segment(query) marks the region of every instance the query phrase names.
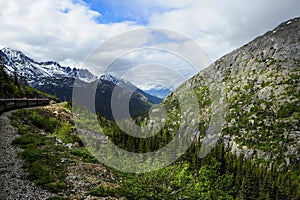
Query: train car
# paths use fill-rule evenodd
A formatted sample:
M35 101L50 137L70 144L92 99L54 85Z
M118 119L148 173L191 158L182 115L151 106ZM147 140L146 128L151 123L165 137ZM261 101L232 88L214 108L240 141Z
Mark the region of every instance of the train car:
M11 110L21 108L31 107L38 106L48 105L50 104L50 100L48 99L26 99L28 98L18 99L15 98L11 99L0 99L0 113Z

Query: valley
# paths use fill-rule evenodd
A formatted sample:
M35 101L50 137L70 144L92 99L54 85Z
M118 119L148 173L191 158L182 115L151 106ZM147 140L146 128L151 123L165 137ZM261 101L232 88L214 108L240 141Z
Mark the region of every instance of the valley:
M27 57L23 53L6 48L0 51L3 62L0 69L1 81L1 98L41 97L64 102L36 108L19 110L1 115L1 136L4 149L11 151L1 168L1 175L9 179L0 184L6 187L2 195L11 195L15 198L26 197L42 199L207 199L300 199L300 35L300 18L295 18L285 22L249 43L225 55L174 90L164 99L150 95L128 82L108 75L95 76L87 70L63 67L55 62L36 62ZM111 98L114 88L119 88L118 96L122 98L131 94L129 105L133 122L121 115L116 119L112 114ZM93 93L88 88L96 88L95 101L96 113L91 114L92 109L82 103ZM165 109L165 116L155 115L156 109L149 110L156 104ZM76 87L85 91L72 102L72 92ZM127 133L137 133L136 124L144 131L145 137L135 137ZM14 190L10 180L16 176L20 180L18 190ZM115 149L119 148L136 154L124 154L120 151L109 151L112 143ZM6 172L9 168L9 156L17 163L12 165L13 172ZM169 144L173 145L171 151L159 151ZM147 153L158 152L159 157L146 157ZM164 161L175 161L164 167ZM139 160L143 160L142 166L135 163ZM156 124L162 125L156 130ZM152 91L154 95L160 92ZM110 162L114 165L105 165Z

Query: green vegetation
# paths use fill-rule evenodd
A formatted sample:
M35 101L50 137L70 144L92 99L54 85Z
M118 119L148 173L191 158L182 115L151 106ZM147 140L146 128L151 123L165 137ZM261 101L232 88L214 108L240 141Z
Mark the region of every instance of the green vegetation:
M50 133L54 130L56 130L59 124L59 122L56 118L52 117L46 117L42 115L36 111L31 111L27 110L25 111L24 109L24 114L29 116L29 120L33 123L32 124L38 128L45 130L45 131Z
M99 187L91 189L89 193L91 195L96 196L107 197L112 196L119 197L123 195L123 191L118 188L112 188L101 186L99 186Z
M278 118L285 118L290 116L295 112L300 112L299 102L294 102L292 103L288 103L288 104L281 107L277 113Z
M228 105L228 112L226 115L227 124L223 130L223 135L228 135L235 136L235 142L250 149L254 149L261 150L267 153L272 152L273 156L268 162L279 161L285 164L284 153L288 147L287 146L297 142L293 139L287 137L288 133L296 131L299 123L299 117L297 118L300 112L299 107L300 104L299 93L295 82L299 82L296 78L298 73L297 69L291 70L285 76L281 75L285 69L281 67L273 64L281 62L270 59L266 59L260 63L258 69L249 72L244 80L237 76L233 76L227 80L229 86L226 91L231 95L227 97ZM259 74L266 74L267 80L258 81ZM263 62L268 62L272 65L263 66ZM296 162L294 158L292 162ZM266 72L267 67L268 71Z
M75 148L72 150L72 154L81 158L82 158L82 161L90 163L99 163L99 161L91 155L89 151L85 148Z
M29 173L28 178L44 188L49 190L55 192L61 191L67 187L63 180L67 176L64 172L65 165L59 164L62 157L69 157L67 149L54 145L53 139L50 139L37 133L33 134L28 133L22 135L18 138L13 141L13 144L17 145L24 149L20 154L21 157L26 160L25 167Z
M195 142L179 160L168 167L149 173L132 174L113 171L122 182L121 187L109 187L102 185L90 188L89 194L95 196L101 196L126 197L129 199L249 199L253 198L258 199L295 199L300 198L300 190L299 177L300 169L295 165L288 167L284 167L279 170L279 164L274 163L270 166L259 160L246 160L231 153L223 143L219 143L208 156L202 159L197 156L200 148L200 143ZM15 139L14 144L19 146L25 150L20 155L26 160L25 167L29 173L28 178L44 188L57 193L68 189L68 185L65 180L66 176L66 169L71 163L77 159L81 159L85 162L98 163L85 148L79 147L71 150L63 146L55 145L53 137L59 137L66 142L79 142L71 136L72 124L65 121L61 121L49 115L43 110L36 109L34 110L23 110L13 114L11 118L18 125L18 131L21 136ZM152 151L164 144L162 139L157 140L155 145L150 142L132 141L124 139L124 133L119 129L115 123L102 118L99 118L101 125L111 140L122 147L130 149L138 152L142 149L146 149ZM39 134L37 128L42 129L47 132L49 136ZM51 199L63 199L58 196ZM48 133L49 128L54 128ZM166 133L165 128L161 133ZM61 162L68 159L66 163Z
M68 110L72 111L72 103L69 101L64 103L64 108Z
M65 169L67 165L61 164L62 158L69 158L69 150L65 147L55 145L55 139L45 135L41 135L38 131L30 126L31 124L38 128L43 128L48 131L52 128L58 127L58 121L54 118L47 118L39 115L37 111L33 110L23 110L16 113L12 114L11 118L15 123L13 124L20 124L19 118L29 120L26 123L18 126L18 132L21 136L17 138L13 141L13 144L17 145L23 149L25 149L19 154L26 161L24 166L28 172L28 178L33 181L38 185L53 192L58 192L64 190L67 186L64 180L65 176L66 178ZM27 116L31 116L28 119Z
M47 98L52 99L56 101L58 101L58 99L57 98L53 96L40 91L36 90L31 87L27 85L25 78L23 76L19 77L18 76L16 72L14 72L12 76L8 75L5 70L4 65L3 66L1 55L0 57L0 98L25 98L23 97L30 98Z
M120 189L116 190L107 190L101 187L96 189L91 189L91 194L100 196L105 195L121 196L132 197L129 199L253 199L295 199L300 198L299 169L298 165L291 166L282 168L278 171L280 162L274 163L270 166L259 160L252 160L243 159L243 155L237 156L229 152L229 149L222 143L216 146L208 156L202 159L197 156L200 148L199 143L194 143L182 157L175 163L167 167L154 172L141 174L131 174L115 172L123 181ZM124 137L123 133L114 129L114 142L120 145L125 142L121 139ZM126 147L137 151L143 147L139 146L134 146L132 142L127 144L132 147ZM107 130L112 127L113 122L108 122L106 128L102 121L102 127ZM146 145L145 147L152 151L156 149L156 146Z
M19 154L25 161L24 167L28 173L28 179L45 189L57 194L57 196L48 199L70 199L59 196L62 194L69 196L71 193L69 184L66 180L68 172L68 167L72 166L79 161L89 163L99 163L85 148L81 146L81 142L77 134L74 134L74 127L68 120L59 120L53 116L53 114L44 109L31 109L29 110L22 110L12 113L10 116L11 123L17 128L19 136L13 142L13 144L23 149ZM71 149L60 143L61 140L64 144L70 143L74 144L78 142L78 146Z
M209 126L213 101L210 97L209 88L200 80L201 86L192 86L197 97L201 119L199 125L199 135L188 149L175 163L154 172L133 174L121 172L106 168L114 173L119 181L115 180L110 183L119 183L114 187L102 183L89 188L87 195L103 197L125 197L129 199L300 199L300 173L299 162L290 155L285 155L289 144L295 144L295 139L287 137L287 133L294 131L299 124L299 92L291 85L295 83L292 73L287 77L287 81L278 82L289 86L281 88L269 80L258 80L257 75L260 71L251 70L243 82L237 77L227 77L225 81L229 87L225 89L228 93L227 99L228 107L226 115L226 123L222 131L223 135L235 136L234 140L238 145L247 147L249 150L253 150L252 159L245 159L246 155L242 153L238 156L232 150L227 140L220 139L210 153L204 158L199 157L201 142ZM29 178L42 187L57 193L63 191L68 191L69 186L66 180L66 168L73 162L78 160L96 165L101 165L88 151L80 145L71 149L55 144L55 137L65 143L76 143L81 144L79 137L75 134L73 122L61 118L39 108L38 110L24 110L12 115L13 124L17 127L20 137L15 139L14 143L25 150L19 155L26 160L25 166L29 173ZM164 126L156 135L148 138L138 138L130 136L120 129L117 124L102 117L97 117L102 129L109 140L121 148L133 152L151 152L162 148L171 141L182 123L188 128L192 125L183 121L179 102L174 93L162 104L166 108L167 114ZM77 117L87 125L87 135L90 133L94 135L100 131L98 125L89 120L89 116L82 113ZM146 130L145 134L152 133L148 125L150 119L139 118L135 122ZM105 143L101 144L91 140L96 150L105 150ZM262 60L268 63L267 67L271 69L278 62L274 60ZM134 131L134 127L125 120L121 122L126 125L128 130ZM71 103L66 103L63 109L71 109ZM268 160L258 154L262 151L268 156ZM288 95L288 100L282 99L281 92ZM272 73L276 74L280 67L276 65ZM111 155L112 159L122 157L122 155ZM40 130L44 131L45 135L37 134ZM129 162L127 167L134 167ZM273 75L277 80L281 77ZM290 159L286 166L286 159ZM62 197L53 197L54 200ZM176 146L180 148L180 142ZM147 162L149 166L153 162Z

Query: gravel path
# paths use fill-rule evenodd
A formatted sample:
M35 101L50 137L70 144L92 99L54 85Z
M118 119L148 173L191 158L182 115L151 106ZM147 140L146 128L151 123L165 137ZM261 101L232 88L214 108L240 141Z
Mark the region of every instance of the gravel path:
M53 195L47 191L41 189L28 180L26 180L26 174L22 167L24 162L19 158L18 159L17 154L21 149L16 148L11 144L15 137L17 137L16 130L9 122L8 117L12 111L11 112L3 113L0 117L0 178L0 200L19 200L23 199L25 200L46 199Z

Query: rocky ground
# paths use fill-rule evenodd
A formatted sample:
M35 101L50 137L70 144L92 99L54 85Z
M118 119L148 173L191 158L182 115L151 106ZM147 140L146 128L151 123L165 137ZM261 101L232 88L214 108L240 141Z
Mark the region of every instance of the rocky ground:
M5 200L11 200L32 199L30 200L39 199L46 199L54 195L36 186L31 182L26 179L26 173L22 167L24 161L18 158L17 153L22 150L17 148L11 144L15 137L17 137L16 130L9 122L8 116L9 116L11 112L7 112L0 115L0 138L1 136L0 145L0 156L1 160L0 167L0 199Z
M65 182L68 186L68 190L57 194L52 193L37 186L26 178L27 174L25 170L22 168L24 161L17 155L21 150L11 143L17 136L17 130L10 123L9 116L13 111L1 114L0 117L0 135L1 139L0 144L0 156L1 160L0 169L0 199L5 200L28 199L32 200L37 199L47 199L54 196L63 196L73 200L78 199L94 200L98 199L103 200L109 200L126 199L123 197L118 198L116 197L106 197L92 196L88 194L88 190L101 186L111 188L120 188L120 183L116 176L100 163L97 164L85 162L79 158L72 156L67 160L63 160L67 167L67 176ZM60 120L66 120L72 122L72 113L63 107L63 104L58 104L49 106L41 107L42 110L50 115L55 117ZM67 146L71 152L73 147L74 149L77 144L65 144L60 141L56 144L58 145ZM46 134L41 129L41 134Z

